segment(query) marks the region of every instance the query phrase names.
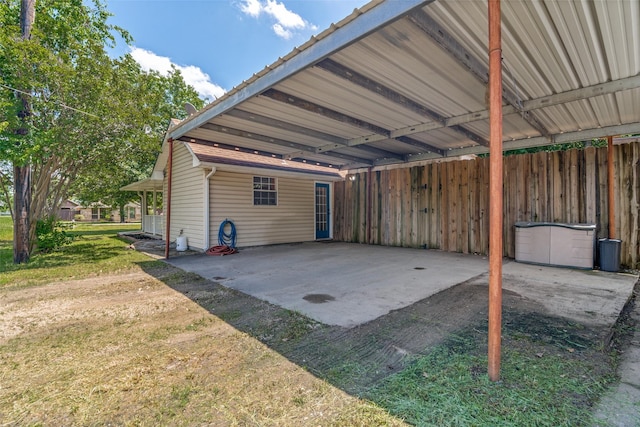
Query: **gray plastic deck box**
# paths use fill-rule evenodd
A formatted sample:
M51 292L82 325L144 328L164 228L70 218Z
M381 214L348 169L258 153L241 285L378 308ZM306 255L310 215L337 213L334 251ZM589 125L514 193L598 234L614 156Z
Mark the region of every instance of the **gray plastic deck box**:
M594 269L596 224L575 224L540 222L517 222L515 225L516 261L528 263L589 269Z

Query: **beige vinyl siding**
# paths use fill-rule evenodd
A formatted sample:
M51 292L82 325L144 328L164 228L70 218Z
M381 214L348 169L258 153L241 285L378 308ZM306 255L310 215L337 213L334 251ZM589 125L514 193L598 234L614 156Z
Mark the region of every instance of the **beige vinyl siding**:
M174 145L171 203L171 222L170 241L174 242L181 230L187 238L189 249L204 250L204 223L203 198L204 170L193 166L193 156L181 142ZM168 174L166 172L164 183L164 199L166 204Z
M314 180L276 177L278 205L274 206L253 206L253 176L270 176L268 170L259 175L224 172L219 171L210 178L210 200L211 216L210 227L211 245L218 245L218 232L221 222L228 219L234 222L237 232L237 246L242 247L282 243L289 243L315 240L314 207Z

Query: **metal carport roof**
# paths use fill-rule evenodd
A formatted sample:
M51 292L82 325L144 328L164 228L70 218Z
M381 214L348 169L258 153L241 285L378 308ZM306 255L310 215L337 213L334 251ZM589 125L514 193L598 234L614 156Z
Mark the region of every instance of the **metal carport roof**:
M489 127L487 102L488 60L487 1L372 1L246 81L169 131L167 137L176 140L213 142L299 160L329 164L344 169L373 166L488 152ZM505 1L502 6L503 58L503 138L505 150L589 139L602 136L640 133L640 3L636 0L557 0Z

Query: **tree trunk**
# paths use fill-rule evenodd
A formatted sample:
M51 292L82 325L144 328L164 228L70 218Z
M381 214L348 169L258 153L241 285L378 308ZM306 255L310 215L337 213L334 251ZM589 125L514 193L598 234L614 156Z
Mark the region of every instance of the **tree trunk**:
M15 214L14 221L14 263L18 264L25 263L29 261L31 247L30 224L31 182L31 168L28 163L24 165L14 165L14 210ZM23 40L28 40L31 36L31 29L33 25L35 17L35 0L21 0L21 10L20 17L21 33ZM28 122L31 112L28 96L20 92L20 104L21 108L18 113L22 125L16 130L16 134L28 138L29 131Z
M23 39L26 40L30 39L31 35L31 31L35 18L35 4L36 0L21 0L21 12L20 16L21 34Z
M30 255L30 220L29 216L31 197L31 169L28 164L27 166L14 166L14 229L14 263L18 264L28 262Z

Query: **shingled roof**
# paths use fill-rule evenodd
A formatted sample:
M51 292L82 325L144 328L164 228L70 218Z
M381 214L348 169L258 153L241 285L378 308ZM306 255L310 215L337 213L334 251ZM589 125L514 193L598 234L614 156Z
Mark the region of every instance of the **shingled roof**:
M264 154L257 151L251 152L237 148L231 149L222 147L218 144L194 142L187 142L185 143L196 158L202 163L220 165L228 165L270 169L284 171L305 173L342 178L343 174L336 168L315 162L298 161L288 160L274 154Z

